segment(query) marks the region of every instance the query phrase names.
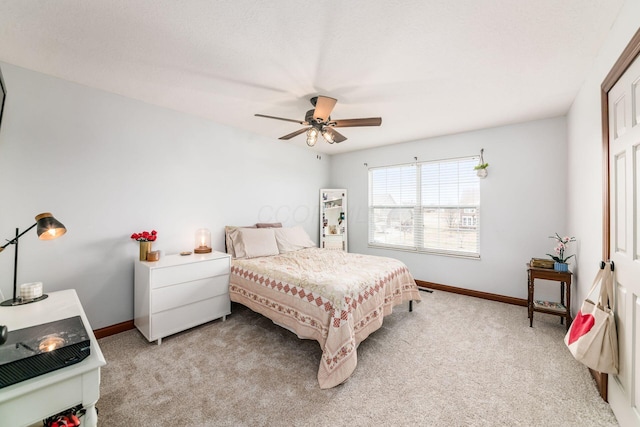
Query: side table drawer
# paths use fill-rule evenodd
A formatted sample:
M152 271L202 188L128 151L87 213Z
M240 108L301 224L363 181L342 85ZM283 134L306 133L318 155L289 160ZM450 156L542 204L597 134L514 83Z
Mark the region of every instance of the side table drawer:
M229 257L223 257L223 258L163 268L156 268L151 270L150 275L150 285L151 289L159 288L176 283L193 281L204 278L227 274L229 273Z
M230 303L229 294L224 294L188 305L161 312L153 315L153 321L151 334L152 336L150 340L161 338L230 314Z
M219 295L228 294L229 275L223 275L167 286L153 290L151 294L151 313L155 313L190 304Z

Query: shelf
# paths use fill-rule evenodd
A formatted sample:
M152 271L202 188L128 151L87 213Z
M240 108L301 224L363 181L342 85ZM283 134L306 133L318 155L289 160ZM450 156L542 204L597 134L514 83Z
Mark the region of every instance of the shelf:
M542 309L556 312L561 313L566 313L566 308L564 305L557 302L552 302L539 300L535 300L534 303L534 308L537 309Z
M347 227L348 207L347 190L338 188L336 189L320 189L319 217L319 247L326 249L331 249L348 251L348 231Z
M325 200L323 200L323 203L328 203L333 202L342 201L342 197L338 198L331 199Z

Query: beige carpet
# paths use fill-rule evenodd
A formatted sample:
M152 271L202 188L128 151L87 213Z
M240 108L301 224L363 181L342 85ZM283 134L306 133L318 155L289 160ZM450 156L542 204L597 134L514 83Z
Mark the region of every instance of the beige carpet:
M536 313L534 327L529 329L526 308L436 291L432 294L422 293L423 299L410 314L407 304L395 308L393 314L385 319L383 327L361 344L358 350L358 367L347 382L333 389L320 390L316 377L321 352L317 342L298 339L295 335L241 306L235 305L225 323L219 320L164 339L161 346L148 342L135 330L102 339L100 344L108 363L102 371L101 396L98 405L100 426L405 426L616 426L617 422L608 405L600 399L587 369L572 358L562 341L565 330L558 317Z

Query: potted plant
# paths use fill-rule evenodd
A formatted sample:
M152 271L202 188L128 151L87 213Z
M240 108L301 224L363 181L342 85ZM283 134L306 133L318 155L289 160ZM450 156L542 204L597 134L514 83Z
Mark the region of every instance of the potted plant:
M564 254L568 243L575 241L575 237L570 237L568 236L562 237L557 233L555 233L555 236L549 236L549 238L555 239L557 243L554 249L556 255L548 254L554 261L554 270L559 271L568 271L568 265L567 261L572 257L576 255L575 254L565 257Z
M474 167L474 171L475 169L479 178L485 178L488 174L487 167L488 169L489 164L485 162L483 157L484 149L482 148L480 152L480 155L479 164Z
M481 163L477 165L473 169L477 171L477 176L481 178L485 178L488 174L487 169L489 165L488 163Z

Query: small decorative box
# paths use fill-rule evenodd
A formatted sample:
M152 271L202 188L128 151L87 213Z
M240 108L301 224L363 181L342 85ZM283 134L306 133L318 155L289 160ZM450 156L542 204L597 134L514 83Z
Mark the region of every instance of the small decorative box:
M31 283L25 283L20 286L20 297L24 300L28 300L38 298L42 296L43 292L43 286L42 282L33 282Z
M158 261L160 256L160 251L150 251L152 252L148 252L147 255L146 260L149 261Z

